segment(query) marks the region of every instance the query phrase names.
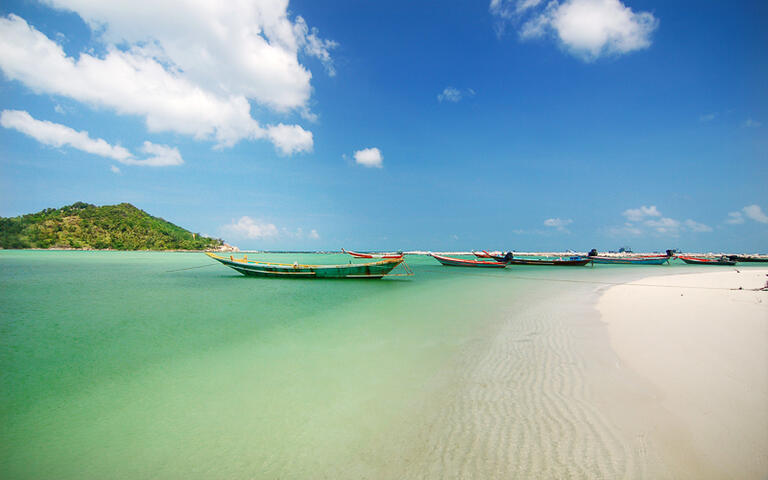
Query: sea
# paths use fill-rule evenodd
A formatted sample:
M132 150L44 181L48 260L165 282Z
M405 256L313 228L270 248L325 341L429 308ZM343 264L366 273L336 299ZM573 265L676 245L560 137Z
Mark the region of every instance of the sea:
M376 280L318 280L245 277L199 253L43 251L0 251L0 479L147 479L658 478L670 476L658 451L628 433L608 405L636 393L614 366L617 361L593 303L609 286L653 275L702 271L694 266L510 267L504 270L445 267L426 255L405 257L414 275ZM339 254L280 254L249 254L249 259L291 263L346 263L354 260Z

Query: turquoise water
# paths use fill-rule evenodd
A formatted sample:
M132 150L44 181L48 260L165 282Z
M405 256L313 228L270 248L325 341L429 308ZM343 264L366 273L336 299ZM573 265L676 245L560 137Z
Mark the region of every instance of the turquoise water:
M445 399L465 388L461 381L466 361L485 349L512 312L576 287L591 292L599 282L638 278L659 272L658 267L524 268L493 271L442 267L429 257L407 257L415 277L379 280L325 281L246 278L198 253L2 251L0 255L0 478L392 478L428 453L423 451L425 431L441 431L429 420ZM274 254L257 256L268 261L339 263L350 261L342 255ZM666 272L694 271L695 267L671 267Z

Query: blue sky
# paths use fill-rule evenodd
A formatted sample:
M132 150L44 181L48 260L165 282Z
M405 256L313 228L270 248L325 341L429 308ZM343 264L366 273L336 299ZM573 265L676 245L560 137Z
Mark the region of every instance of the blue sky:
M606 250L628 245L637 250L768 251L768 5L764 2L681 2L596 0L452 2L386 2L234 1L200 7L186 2L5 1L0 7L0 216L13 216L81 201L99 204L128 202L184 227L251 249L429 249Z

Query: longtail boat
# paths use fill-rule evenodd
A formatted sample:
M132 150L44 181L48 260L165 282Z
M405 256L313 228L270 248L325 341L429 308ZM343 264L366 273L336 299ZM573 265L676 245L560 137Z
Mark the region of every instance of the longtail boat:
M716 258L706 257L701 257L683 256L679 255L676 257L682 260L687 264L704 265L724 265L731 266L736 264L736 260L732 260L725 256L715 257Z
M450 257L430 253L430 255L444 265L447 266L476 267L483 268L505 268L508 263L495 261L487 261L469 260Z
M591 262L591 258L577 256L566 259L560 258L540 258L536 259L526 258L514 258L510 252L503 256L489 255L490 258L500 262L508 262L509 265L526 265L549 266L585 266Z
M232 256L226 258L206 251L206 255L244 275L253 276L289 278L338 278L377 279L385 276L405 260L401 257L366 263L354 263L335 265L315 265L272 263L257 261L249 261L247 257L237 259Z
M614 257L612 256L600 256L596 249L592 249L587 256L594 264L623 264L646 265L660 265L669 262L670 258L672 258L672 252L668 250L666 255L641 255Z
M592 256L588 258L595 264L623 264L646 265L661 265L668 262L670 258L666 256L654 257L619 257L597 256Z
M350 251L346 250L342 248L341 251L352 256L352 257L359 258L373 259L376 258L384 259L388 259L403 258L403 252L393 253L385 253L381 254L367 253L362 253Z
M739 262L768 262L768 257L764 256L746 255L729 255L727 259Z

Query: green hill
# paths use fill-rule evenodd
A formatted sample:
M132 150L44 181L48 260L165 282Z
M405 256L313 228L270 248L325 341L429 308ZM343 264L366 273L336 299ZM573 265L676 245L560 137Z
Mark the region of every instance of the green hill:
M10 218L0 217L0 248L8 249L29 248L76 248L80 249L153 250L200 250L218 247L223 244L223 240L204 237L190 232L160 218L154 217L128 203L122 203L118 205L97 206L81 202L58 209L49 208L36 213Z

